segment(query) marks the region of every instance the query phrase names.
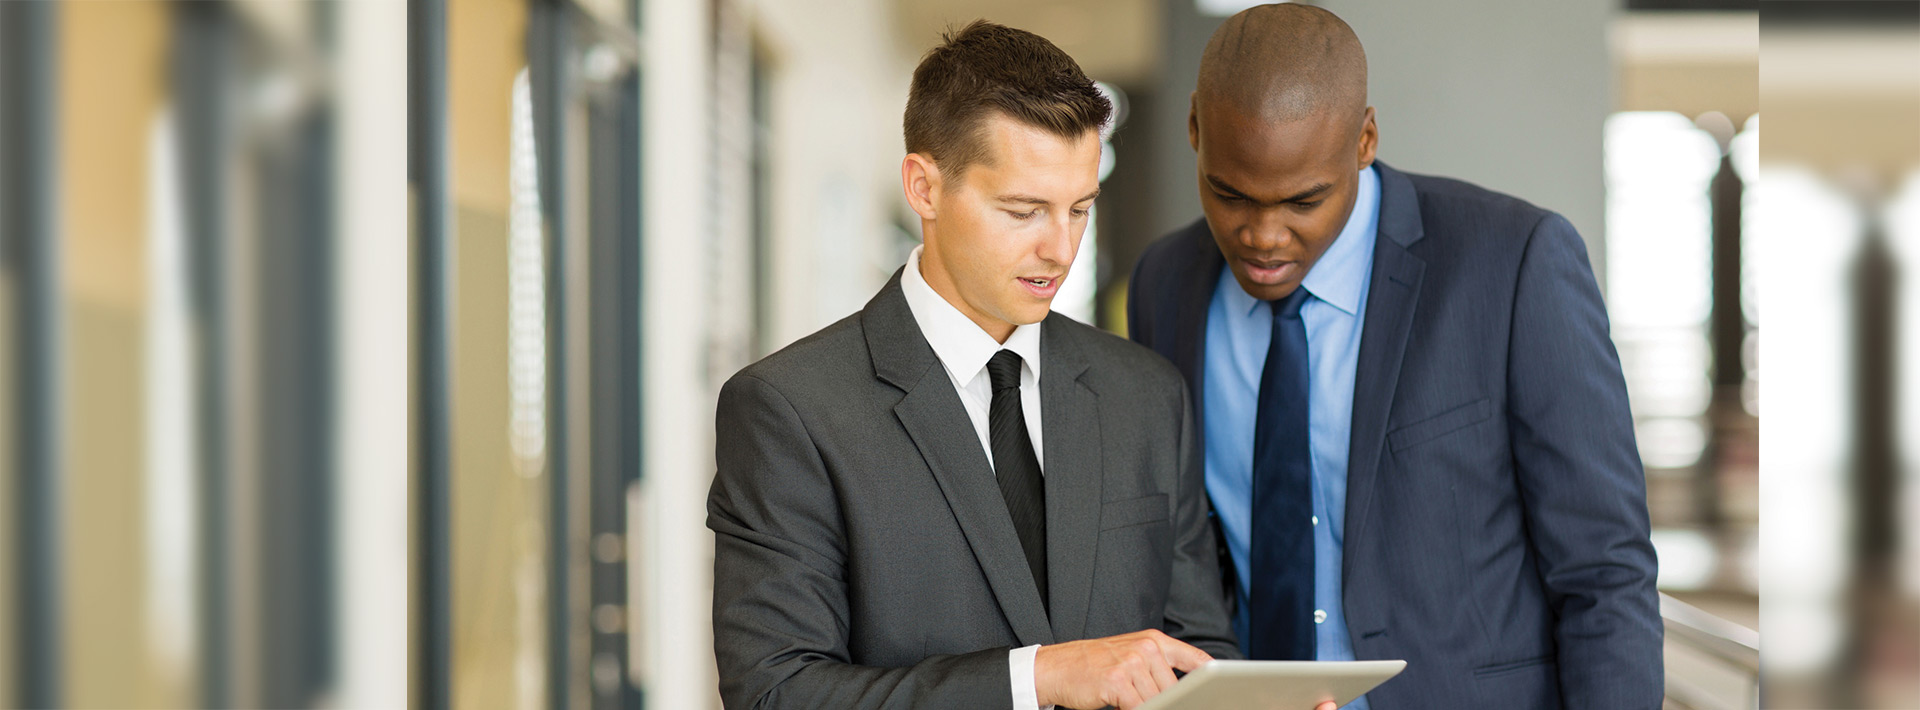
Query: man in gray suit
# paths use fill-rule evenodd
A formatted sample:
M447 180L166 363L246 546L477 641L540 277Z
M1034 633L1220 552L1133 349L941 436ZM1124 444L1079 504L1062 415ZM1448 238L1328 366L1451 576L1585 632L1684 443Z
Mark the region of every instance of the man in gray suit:
M1111 107L1070 58L1041 37L978 21L931 50L914 74L905 120L904 190L922 221L924 244L863 310L744 369L723 386L717 416L717 475L709 497L709 525L716 533L714 632L721 693L728 708L965 708L1137 706L1213 656L1236 655L1206 510L1196 431L1180 373L1145 348L1050 312L1050 303L1074 256L1098 187L1099 135Z

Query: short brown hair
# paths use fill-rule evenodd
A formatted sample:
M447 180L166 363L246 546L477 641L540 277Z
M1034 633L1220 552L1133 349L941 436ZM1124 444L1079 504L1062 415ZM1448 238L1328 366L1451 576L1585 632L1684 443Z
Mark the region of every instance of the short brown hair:
M906 151L931 158L948 175L956 180L968 166L988 159L982 132L989 113L997 111L1017 121L1066 138L1076 138L1104 126L1113 111L1110 103L1072 58L1039 35L978 19L956 33L949 29L940 45L927 52L914 72L903 123Z

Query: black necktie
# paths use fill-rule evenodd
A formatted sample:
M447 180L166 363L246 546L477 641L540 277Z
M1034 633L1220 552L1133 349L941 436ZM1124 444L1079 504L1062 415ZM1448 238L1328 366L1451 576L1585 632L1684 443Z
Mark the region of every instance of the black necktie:
M1313 515L1308 421L1309 369L1306 331L1299 311L1309 294L1303 286L1284 299L1272 301L1272 334L1258 393L1253 457L1249 656L1258 660L1315 660Z
M1048 606L1048 593L1044 488L1041 471L1023 415L1020 388L1021 357L1011 350L1000 350L987 364L992 393L989 415L989 437L998 483L1037 586L1043 608Z

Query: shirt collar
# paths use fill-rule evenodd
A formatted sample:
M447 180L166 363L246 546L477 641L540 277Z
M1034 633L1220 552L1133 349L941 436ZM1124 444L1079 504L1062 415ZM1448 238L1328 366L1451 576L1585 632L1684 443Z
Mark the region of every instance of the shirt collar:
M1314 297L1350 315L1358 315L1359 301L1370 274L1379 214L1379 177L1376 169L1370 166L1359 173L1356 200L1347 221L1333 243L1314 265L1303 280L1301 285ZM1230 311L1251 315L1263 302L1255 299L1240 287L1226 289ZM1223 272L1227 281L1234 280L1229 269Z
M957 309L927 283L920 271L920 259L924 246L919 246L911 252L902 274L901 287L910 309L924 336L953 379L964 386L978 376L990 359L1002 349L1014 350L1037 381L1040 374L1040 330L1043 322L1017 326L1004 344L997 342L981 328Z

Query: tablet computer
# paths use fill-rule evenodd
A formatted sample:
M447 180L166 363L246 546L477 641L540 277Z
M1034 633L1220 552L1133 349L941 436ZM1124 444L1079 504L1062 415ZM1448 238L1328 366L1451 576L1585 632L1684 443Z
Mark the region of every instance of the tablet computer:
M1404 670L1406 662L1402 660L1338 662L1215 660L1188 674L1171 688L1141 706L1139 710L1198 710L1220 708L1252 710L1313 710L1319 703L1331 700L1343 706Z

